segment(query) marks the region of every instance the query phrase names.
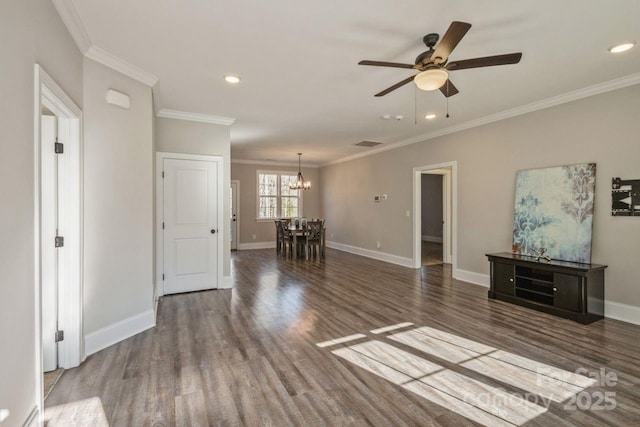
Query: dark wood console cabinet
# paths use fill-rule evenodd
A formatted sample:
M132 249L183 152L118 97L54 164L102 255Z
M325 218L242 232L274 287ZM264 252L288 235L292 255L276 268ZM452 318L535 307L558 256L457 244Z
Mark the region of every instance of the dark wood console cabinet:
M595 264L586 264L562 261L536 261L533 257L507 253L487 254L491 267L489 298L501 300L573 320L585 324L591 323L604 317L604 271L607 266Z

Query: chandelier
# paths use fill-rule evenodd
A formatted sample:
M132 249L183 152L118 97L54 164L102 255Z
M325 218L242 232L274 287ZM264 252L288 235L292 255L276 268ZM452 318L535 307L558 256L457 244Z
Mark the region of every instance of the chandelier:
M289 186L290 189L295 190L306 190L311 188L311 182L309 181L305 181L301 171L301 157L302 153L297 153L299 157L299 171L297 175L297 179L295 183L291 183Z

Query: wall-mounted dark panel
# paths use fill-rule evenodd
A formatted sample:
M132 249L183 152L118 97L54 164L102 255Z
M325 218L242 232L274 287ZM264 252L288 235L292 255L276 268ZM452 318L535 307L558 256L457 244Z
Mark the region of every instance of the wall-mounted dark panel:
M612 216L640 216L640 180L622 180L620 177L612 179Z

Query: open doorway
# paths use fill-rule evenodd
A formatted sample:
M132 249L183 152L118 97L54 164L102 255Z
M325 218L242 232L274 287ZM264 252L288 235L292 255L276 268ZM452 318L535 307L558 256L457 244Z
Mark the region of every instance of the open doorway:
M457 162L444 163L414 168L414 224L413 228L414 240L414 267L418 268L424 265L453 264L454 272L456 267L456 248L455 239L457 211L456 194L456 184Z
M41 409L46 394L61 375L61 370L78 366L82 359L82 295L81 268L82 264L81 193L81 111L75 104L39 65L35 65L34 151L35 189L35 291L37 352L35 356L36 364L36 389L39 393L38 400ZM45 372L53 373L45 377Z
M435 265L444 263L445 256L443 243L444 219L444 204L443 199L444 195L443 188L444 182L443 175L439 173L431 171L427 171L422 174L421 179L421 265Z

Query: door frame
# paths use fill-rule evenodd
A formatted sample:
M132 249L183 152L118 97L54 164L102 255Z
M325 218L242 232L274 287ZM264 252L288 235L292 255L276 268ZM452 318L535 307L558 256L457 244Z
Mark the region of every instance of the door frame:
M162 226L164 215L163 161L167 159L200 161L207 162L213 162L217 164L217 212L218 223L215 228L219 230L224 230L224 221L221 227L221 221L225 218L223 201L224 193L223 166L224 164L222 156L189 154L164 152L156 152L156 216L156 245L155 249L156 253L156 287L155 291L156 295L155 299L164 296L164 289L162 277L164 268L164 234ZM217 279L218 289L223 287L223 271L224 265L223 261L224 243L225 232L219 232L224 238L218 238L217 259Z
M425 173L437 171L435 170L448 169L442 171L443 179L443 215L445 222L443 226L443 253L445 250L447 256L443 257L443 263L449 261L452 265L452 271L455 272L457 268L457 224L458 220L457 207L457 202L458 198L457 191L457 161L448 162L417 167L413 168L413 243L414 247L413 252L413 262L414 268L421 268L421 243L422 239L421 226L421 218L422 214L421 203L422 192L421 191L421 176Z
M59 158L59 227L65 239L64 251L60 252L58 256L59 300L58 325L64 332L64 340L58 343L58 365L66 369L78 366L84 358L83 319L83 206L82 119L82 111L39 64L34 64L34 255L35 323L36 355L35 360L37 401L40 405L39 416L42 417L43 399L42 381L43 373L42 323L41 228L42 209L41 202L41 120L42 106L46 105L58 118L58 131L60 141L64 143L64 155Z
M238 249L239 244L240 228L240 206L239 199L238 195L240 194L240 180L230 180L231 186L235 185L236 189L235 193L232 193L234 197L233 198L233 204L235 205L236 219L236 223L235 228L236 232L234 237L236 245L236 252Z

